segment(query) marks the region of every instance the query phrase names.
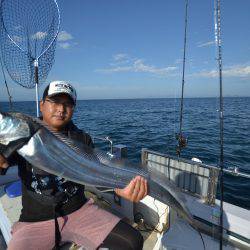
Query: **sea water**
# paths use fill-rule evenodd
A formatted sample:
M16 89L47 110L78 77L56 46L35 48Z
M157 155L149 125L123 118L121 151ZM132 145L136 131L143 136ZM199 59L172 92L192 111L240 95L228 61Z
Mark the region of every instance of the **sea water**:
M108 136L112 139L114 144L125 144L128 148L128 158L133 162L139 162L142 147L172 155L176 155L176 133L179 133L179 120L180 112L179 99L170 99L134 99L100 100L81 100L77 102L73 119L77 126L93 136L102 137ZM218 98L186 98L184 101L183 118L183 131L188 139L188 143L181 153L181 157L189 159L193 157L199 158L203 163L215 165L219 164L220 149L219 102ZM225 167L239 167L240 171L250 174L250 97L239 97L235 98L224 98L224 162ZM225 175L225 201L250 209L250 179ZM14 111L25 113L36 116L36 109L35 102L16 102L14 105ZM108 151L108 144L95 139L96 146ZM4 102L0 103L0 109L3 111L9 111L8 103Z

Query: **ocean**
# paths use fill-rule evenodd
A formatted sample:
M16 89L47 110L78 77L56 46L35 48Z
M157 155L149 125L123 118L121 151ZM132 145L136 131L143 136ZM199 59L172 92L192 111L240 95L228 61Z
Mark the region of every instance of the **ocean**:
M146 148L176 156L176 139L175 134L179 132L179 99L170 98L166 99L124 99L102 100L82 100L78 101L73 120L79 127L95 137L104 137L108 136L112 139L114 144L125 144L128 148L128 158L132 163L140 162L141 149ZM199 158L202 162L207 164L218 165L220 152L219 139L219 102L218 98L184 98L183 131L188 139L188 143L181 153L182 158L190 159L193 157ZM250 174L250 97L232 97L224 99L224 157L225 167L230 167L237 166L242 172ZM250 207L250 179L243 178L225 175L225 201L249 209ZM15 102L13 110L36 116L35 106L35 102ZM109 149L108 144L95 139L96 146L105 150ZM0 102L0 111L9 111L9 104L6 102Z

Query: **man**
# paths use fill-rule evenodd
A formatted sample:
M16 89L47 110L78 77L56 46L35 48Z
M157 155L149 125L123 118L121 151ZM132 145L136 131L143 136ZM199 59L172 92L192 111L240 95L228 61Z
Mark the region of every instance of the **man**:
M22 183L22 203L23 207L19 221L12 226L12 238L7 249L14 250L43 249L58 249L61 242L72 241L86 249L96 249L100 247L105 247L111 249L142 249L143 241L142 237L139 232L112 214L97 207L92 200L87 200L84 194L84 186L68 181L40 170L31 165L20 156L15 153L8 160L0 155L0 168L6 168L10 165L18 164L19 168L19 173ZM40 106L43 121L54 131L60 132L77 141L78 145L87 145L93 148L93 143L91 137L86 133L76 127L71 120L74 110L76 102L76 91L69 83L61 81L56 81L50 83L45 89ZM147 181L137 175L124 189L115 189L116 194L133 202L137 202L147 195Z

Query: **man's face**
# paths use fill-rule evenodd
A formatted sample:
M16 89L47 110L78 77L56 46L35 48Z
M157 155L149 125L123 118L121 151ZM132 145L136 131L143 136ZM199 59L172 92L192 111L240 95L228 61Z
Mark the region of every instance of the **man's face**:
M69 96L64 94L60 94L52 97L46 97L45 100L40 102L40 108L43 118L44 121L53 129L57 131L63 130L65 126L69 123L72 117L74 109L74 105L73 102Z

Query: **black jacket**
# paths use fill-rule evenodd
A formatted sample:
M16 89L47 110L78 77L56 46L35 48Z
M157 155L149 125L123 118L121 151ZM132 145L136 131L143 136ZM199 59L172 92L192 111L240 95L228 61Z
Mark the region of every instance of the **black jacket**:
M30 164L23 158L16 153L8 159L10 165L18 165L19 173L22 183L22 209L19 221L26 222L32 222L48 220L54 218L54 208L55 204L60 204L60 214L57 216L63 216L71 213L75 211L85 204L86 200L84 193L84 186L63 179L36 168ZM78 145L84 144L93 147L93 143L91 137L86 133L79 129L71 122L70 122L66 130L65 135L76 141Z

